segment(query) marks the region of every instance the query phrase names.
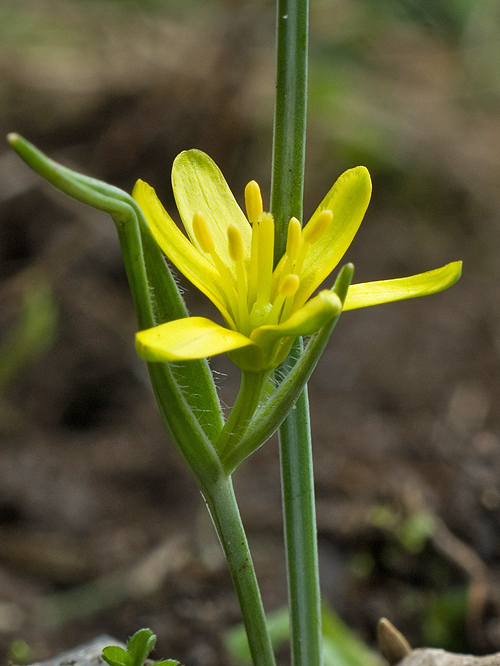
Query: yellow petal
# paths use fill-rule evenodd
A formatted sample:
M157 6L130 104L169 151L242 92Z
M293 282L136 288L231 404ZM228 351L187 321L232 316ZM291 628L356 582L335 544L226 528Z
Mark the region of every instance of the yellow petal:
M334 269L342 258L352 241L360 225L367 208L371 194L371 182L369 174L365 167L357 167L347 171L341 175L319 206L304 229L304 234L310 224L314 225L316 219L321 215L324 210L330 210L333 215L332 222L318 240L308 248L304 261L300 277L301 283L294 304L294 309L301 306Z
M149 362L158 362L165 361L170 362L191 360L204 358L248 346L254 346L253 342L244 335L225 328L208 319L201 317L189 317L165 323L156 327L141 331L136 334L136 349L141 358Z
M355 284L350 286L343 309L348 310L427 295L439 292L451 286L460 278L462 265L462 261L456 261L437 269L408 277L396 279Z
M227 228L231 224L237 227L241 235L245 258L249 258L251 242L251 227L246 217L236 201L221 171L209 156L198 150L189 150L179 154L173 163L172 174L172 182L174 194L180 215L187 232L193 243L198 245L192 231L192 222L194 214L198 212L202 213L209 227L214 243L216 252L229 269L235 278L234 266L229 254Z
M179 270L186 277L215 304L228 324L235 325L226 307L225 288L221 281L220 276L214 265L203 256L184 235L168 214L157 197L153 188L143 181L139 180L133 190L133 196L139 205L157 242L165 254Z

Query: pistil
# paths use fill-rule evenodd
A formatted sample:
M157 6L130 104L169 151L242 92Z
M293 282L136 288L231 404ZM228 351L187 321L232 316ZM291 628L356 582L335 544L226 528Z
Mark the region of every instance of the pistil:
M271 308L270 302L272 281L274 244L274 221L271 213L266 213L261 215L257 223L253 228L254 234L256 225L258 229L258 240L257 257L255 261L252 255L249 269L251 280L255 279L257 283L256 290L256 298L251 310L250 317L250 321L253 329L264 323Z
M242 239L240 231L234 224L230 224L227 230L229 254L235 266L236 276L236 286L239 322L238 330L249 336L250 331L249 314L247 300L247 281L243 262L244 256L244 251Z
M252 227L251 249L250 266L257 265L258 261L259 237L259 220L263 213L263 203L260 188L256 181L250 181L245 188L245 205L248 219ZM248 284L248 308L251 309L257 297L257 286L259 277L256 271L250 270Z

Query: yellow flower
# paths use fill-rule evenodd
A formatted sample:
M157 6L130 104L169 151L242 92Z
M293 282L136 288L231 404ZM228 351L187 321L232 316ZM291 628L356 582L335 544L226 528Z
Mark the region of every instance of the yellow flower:
M358 230L370 199L371 183L368 172L363 166L348 170L339 178L303 229L297 219L290 219L285 253L274 270L274 222L271 214L264 212L259 186L252 180L245 189L246 216L238 205L218 167L206 154L196 149L180 153L174 162L172 173L173 191L187 237L180 230L162 206L153 189L141 180L137 182L133 194L162 250L178 269L213 302L222 314L227 328L203 317L191 317L169 322L137 334L136 342L139 355L147 361L177 361L202 358L225 352L244 370L254 372L272 369L284 360L296 336L314 334L340 314L343 305L333 291L326 290L311 298L313 293L338 264ZM459 278L461 266L459 261L439 269L407 278L353 285L349 289L344 310L432 293L448 287Z

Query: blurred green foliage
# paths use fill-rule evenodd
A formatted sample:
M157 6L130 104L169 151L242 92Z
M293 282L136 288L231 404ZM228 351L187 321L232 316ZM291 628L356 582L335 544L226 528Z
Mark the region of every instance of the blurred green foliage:
M46 349L53 339L56 328L56 309L51 288L44 280L34 283L28 283L26 287L20 315L17 322L0 344L0 396L4 393L8 384L14 379L41 353Z
M466 631L466 618L468 607L468 592L466 586L462 586L438 593L434 593L427 596L422 625L422 636L424 645L459 652L467 650Z
M322 603L323 652L324 666L381 666L382 662L378 654L372 650L347 626L336 612L328 604ZM282 608L268 614L268 625L274 648L279 649L289 638L290 633L288 608ZM251 657L243 625L237 625L226 635L226 647L236 660L243 664L251 664Z
M398 541L401 547L411 554L417 554L422 551L434 530L435 524L434 517L427 511L418 511L406 516L401 515L401 513L391 506L387 505L373 505L369 513L368 521L371 525L389 533Z
M23 666L30 663L33 657L32 651L30 647L24 640L20 639L14 639L10 645L8 653L9 662L18 666Z

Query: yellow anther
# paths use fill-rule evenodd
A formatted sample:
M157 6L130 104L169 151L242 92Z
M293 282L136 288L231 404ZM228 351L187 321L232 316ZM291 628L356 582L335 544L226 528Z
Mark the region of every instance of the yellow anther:
M241 234L237 226L233 224L229 224L227 230L228 244L229 254L231 258L235 262L241 262L244 256L243 243Z
M298 218L292 217L289 222L287 236L286 249L286 253L288 257L295 257L298 251L300 245L301 237L301 226Z
M279 290L280 294L286 297L293 296L297 291L299 287L300 280L298 276L294 274L287 274L284 278L280 285Z
M247 185L245 189L245 203L248 219L251 224L255 224L263 212L263 205L260 187L256 181L252 180Z
M194 213L192 228L195 238L204 253L212 254L215 249L213 240L206 222L203 216L200 212Z
M304 228L302 237L305 243L309 244L313 244L317 242L325 232L327 228L330 224L333 218L333 214L331 210L326 209L319 214L316 218L311 220Z

